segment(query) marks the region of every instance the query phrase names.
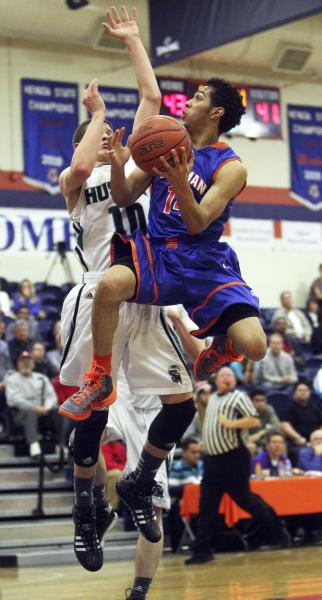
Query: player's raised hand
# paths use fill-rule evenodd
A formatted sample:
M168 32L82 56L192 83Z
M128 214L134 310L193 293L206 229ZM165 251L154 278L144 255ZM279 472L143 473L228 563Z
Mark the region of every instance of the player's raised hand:
M166 160L163 156L159 157L163 165L163 170L161 171L154 167L153 170L154 174L160 177L165 177L169 182L171 184L176 187L180 187L180 185L185 185L187 181L188 176L193 166L194 158L193 151L188 162L185 148L181 146L180 151L180 158L175 149L171 149L171 157Z
M130 156L130 151L127 145L122 145L122 139L124 135L125 131L125 127L120 128L116 130L113 135L109 137L108 142L108 152L109 158L111 165L117 168L122 168L128 160Z
M98 79L93 79L88 86L83 92L82 97L82 103L92 115L98 112L104 112L105 114L106 109L104 101L98 90Z
M114 5L106 14L106 22L101 23L105 29L110 35L114 37L125 41L131 37L139 36L139 31L137 23L136 7L132 7L131 15L130 17L125 6L120 7L119 12Z

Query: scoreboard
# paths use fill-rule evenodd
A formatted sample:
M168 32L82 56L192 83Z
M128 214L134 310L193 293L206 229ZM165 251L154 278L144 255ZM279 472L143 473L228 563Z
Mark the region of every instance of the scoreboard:
M230 131L228 135L236 135L251 138L281 138L280 97L280 92L278 88L236 84L241 94L246 111L245 115L241 118L241 124ZM167 115L176 118L182 118L186 101L193 96L200 85L204 85L205 82L196 81L185 79L178 79L159 77L158 81L162 96L161 114Z

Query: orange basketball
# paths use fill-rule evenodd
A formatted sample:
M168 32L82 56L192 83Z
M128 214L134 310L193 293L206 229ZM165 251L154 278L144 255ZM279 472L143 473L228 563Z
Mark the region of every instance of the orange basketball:
M192 148L190 138L188 133L184 126L171 117L161 115L145 118L129 139L129 146L133 159L138 167L150 175L154 175L152 168L155 167L161 171L165 170L159 156L164 156L167 161L171 156L171 149L175 149L180 159L180 148L185 147L188 161L190 159Z

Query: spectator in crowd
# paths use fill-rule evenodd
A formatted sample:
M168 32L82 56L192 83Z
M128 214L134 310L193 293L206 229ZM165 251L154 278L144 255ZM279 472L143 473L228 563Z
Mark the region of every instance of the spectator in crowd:
M272 324L278 317L285 317L287 324L287 333L294 336L303 341L309 342L312 334L312 328L308 320L301 309L295 308L294 309L292 295L290 291L283 291L280 296L282 307L275 311L272 318Z
M0 319L0 340L2 340L6 341L6 322L2 319Z
M304 368L305 360L305 356L300 342L295 336L287 334L287 323L285 317L278 317L272 324L273 333L278 333L282 336L283 340L283 348L284 352L289 353L292 357L294 361L296 369L300 371Z
M273 407L268 404L266 395L264 391L260 389L255 389L251 395L251 399L257 412L260 422L259 426L249 430L249 435L247 441L247 446L251 453L254 454L258 448L262 448L265 444L271 431L272 430L276 431L280 429L281 425L279 420Z
M58 321L55 321L50 331L47 336L47 349L50 350L54 349L54 351L57 347L57 337L58 335L60 340L61 338L61 320L56 320Z
M24 351L30 351L34 341L29 335L29 329L25 320L19 320L14 323L13 332L13 337L8 343L9 351L12 362L15 367L16 365L18 356Z
M311 325L313 331L319 324L319 309L320 303L322 307L322 301L320 302L316 300L310 298L307 302L306 306L305 311L304 311L307 318Z
M26 305L22 305L18 310L16 316L17 320L21 320L25 321L28 326L29 333L29 337L33 339L39 339L40 335L39 334L39 330L38 323L34 317L30 314L30 310ZM14 322L9 323L7 327L6 338L9 342L14 336L13 332L15 324L15 320Z
M322 429L319 429L312 432L310 436L310 444L306 447L300 449L298 461L298 466L300 470L307 471L318 471L322 472Z
M33 359L34 363L34 369L33 367L34 372L41 373L45 375L50 378L51 376L51 371L47 359L45 346L42 342L36 341L32 344L31 355Z
M5 389L5 376L7 372L11 367L11 361L7 342L0 340L0 413L4 410L6 406L5 395L4 393Z
M289 455L292 461L293 466L297 466L297 459L300 446L305 446L310 438L311 433L322 426L322 416L321 407L310 402L311 390L310 386L304 382L298 382L294 388L292 401L285 411L282 418L282 429L287 437Z
M268 471L269 476L276 476L285 475L286 472L292 474L292 467L290 462L286 455L285 440L284 435L279 431L270 431L267 435L265 449L257 455L253 457L251 464L251 473L254 474L258 472L257 466L259 465L261 471Z
M226 491L238 505L252 515L270 531L272 542L282 546L289 545L289 536L273 509L258 496L252 493L249 483L250 465L250 455L244 445L240 434L242 430L259 426L259 420L253 404L245 393L236 389L236 380L232 370L224 366L216 375L216 392L211 395L208 401L203 429L203 442L205 454L204 471L201 487L200 510L196 538L193 544L193 552L192 557L185 561L187 565L207 562L213 560L212 539L216 528L219 506L223 495Z
M55 347L47 352L47 359L51 375L53 377L59 374L60 369L60 365L62 357L62 349L61 334L60 321L57 321L54 326L56 332L54 336L55 342Z
M13 295L14 312L17 313L21 306L28 306L31 315L39 319L43 319L46 317L46 313L42 308L41 300L36 294L33 285L29 279L23 279L19 285L19 288L17 293Z
M319 272L320 274L318 278L313 281L310 288L309 299L312 299L318 301L322 300L322 262L319 266Z
M255 363L249 359L244 358L241 362L234 361L230 363L230 367L233 371L237 380L238 384L243 386L247 389L251 387L255 380L254 377L254 367Z
M11 298L10 290L8 282L6 278L0 277L0 291L5 291Z
M3 317L14 317L14 316L11 310L11 300L9 294L5 291L0 289L0 316Z
M41 451L39 441L39 427L52 428L55 432L56 443L61 443L61 419L56 410L56 405L57 399L53 388L48 378L44 375L32 372L34 364L31 354L25 350L19 356L17 362L17 371L9 372L5 378L7 403L9 407L14 408L14 419L17 425L22 425L24 430L26 441L29 447L29 452L31 457L35 457L39 456Z
M256 371L256 383L267 391L282 390L286 390L299 379L298 377L293 359L291 355L283 351L283 339L280 333L272 333L269 339L269 347L265 358L257 363L255 367Z
M190 483L200 483L203 472L203 463L200 459L201 453L201 442L196 438L188 436L184 438L181 444L182 452L182 458L173 462L170 470L169 479L169 488L171 499L171 508L169 514L169 520L170 536L172 551L176 552L184 529L184 525L180 516L180 504L185 484Z
M126 463L126 450L122 439L103 443L101 447L106 466L106 490L108 501L114 510L117 510L119 505L119 499L116 490L115 485L121 475Z
M311 343L312 351L314 355L322 354L322 301L321 301L319 306L318 317L318 326L313 329L312 337L311 339Z

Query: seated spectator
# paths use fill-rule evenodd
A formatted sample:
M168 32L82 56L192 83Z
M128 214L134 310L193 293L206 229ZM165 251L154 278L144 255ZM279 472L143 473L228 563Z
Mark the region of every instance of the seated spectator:
M288 388L298 380L298 377L293 359L290 354L283 351L283 339L280 333L273 333L269 338L269 347L266 355L264 359L255 364L256 384L268 391L280 390L284 390Z
M257 411L260 422L260 426L249 430L249 435L247 439L247 447L253 455L257 450L265 445L271 430L276 431L280 429L281 425L279 420L273 407L268 404L266 395L263 390L258 389L253 391L250 397Z
M61 339L61 335L60 320L54 326L56 330L55 337L55 348L47 352L47 359L51 375L53 377L59 374L60 369L60 365L62 357L62 348L63 348ZM59 328L58 326L59 323Z
M174 460L171 467L169 477L169 489L171 500L171 507L169 515L170 536L172 551L176 552L179 543L184 529L184 525L180 516L180 502L185 484L190 483L200 483L203 472L203 463L200 459L201 453L201 444L198 439L191 437L185 437L181 444L182 450L182 458L178 460Z
M294 361L297 370L302 370L304 366L305 362L305 357L301 345L300 341L294 336L287 334L287 323L285 317L279 317L272 323L273 333L278 333L282 336L283 340L283 348L284 352L289 353L292 357Z
M21 320L25 321L28 326L29 333L29 337L33 339L39 338L39 330L38 323L34 317L30 313L30 309L26 306L21 306L17 312L17 320ZM9 342L14 336L13 330L14 332L15 321L14 321L7 325L6 338Z
M44 319L46 315L45 311L42 309L41 300L36 294L33 285L29 279L23 279L19 285L19 291L13 295L13 304L14 312L17 313L21 306L28 306L31 315L39 319Z
M126 463L126 451L124 443L120 439L115 441L105 442L101 447L106 466L106 490L108 501L114 510L117 510L119 505L119 498L117 494L115 485L121 475Z
M57 398L51 383L45 375L33 372L34 363L30 353L25 351L18 357L17 364L17 371L12 371L8 373L5 379L6 389L6 397L8 406L14 409L14 419L17 425L22 425L24 432L26 441L29 447L29 452L31 457L38 457L41 452L39 441L39 436L40 428L52 428L55 432L55 438L57 443L61 443L61 419L56 410Z
M0 319L0 340L2 340L6 341L6 322L4 320Z
M272 431L268 433L266 440L265 450L253 457L251 463L251 474L256 474L258 470L257 465L260 465L260 470L269 471L269 476L284 476L287 472L292 475L292 467L290 462L286 455L285 442L284 435L280 432L276 431Z
M202 432L202 429L206 410L209 397L212 392L212 388L211 384L206 381L199 381L197 385L196 391L194 395L195 405L197 409L198 416L199 422L200 432Z
M0 317L14 317L14 316L11 309L11 300L9 295L6 291L0 290Z
M292 295L290 291L283 291L280 296L282 307L275 311L272 318L272 323L280 317L285 317L287 324L287 334L292 335L301 340L309 342L312 334L312 327L302 310L295 308L294 309Z
M58 321L55 321L52 327L50 332L48 333L46 343L47 341L47 348L48 350L52 350L57 348L57 336L61 337L61 320L56 320Z
M319 272L320 274L318 278L313 281L310 288L309 299L312 299L318 301L322 300L322 262L319 266Z
M300 449L298 463L298 467L304 471L322 471L322 429L319 429L312 432L310 436L310 444L306 447Z
M311 389L307 383L299 382L294 387L292 403L286 409L282 419L282 429L287 438L289 453L293 466L297 466L297 460L299 448L306 445L310 438L311 433L322 426L322 416L321 407L315 405L310 401Z
M5 376L7 372L11 367L11 361L9 353L8 344L4 340L0 340L0 413L6 409L6 404L4 390L5 392Z
M29 335L29 329L27 323L23 320L19 320L14 323L13 332L13 337L8 343L9 351L12 362L15 367L16 365L18 356L24 351L30 351L34 341Z
M313 331L319 324L319 310L320 302L312 299L307 302L306 306L305 311L304 311L307 318L311 325Z
M47 358L45 346L42 342L36 341L32 344L31 355L34 362L34 369L33 367L34 372L41 373L46 376L50 378L51 376L51 372Z
M322 302L320 302L318 314L318 326L313 329L313 331L311 341L311 345L313 354L316 355L322 354Z

